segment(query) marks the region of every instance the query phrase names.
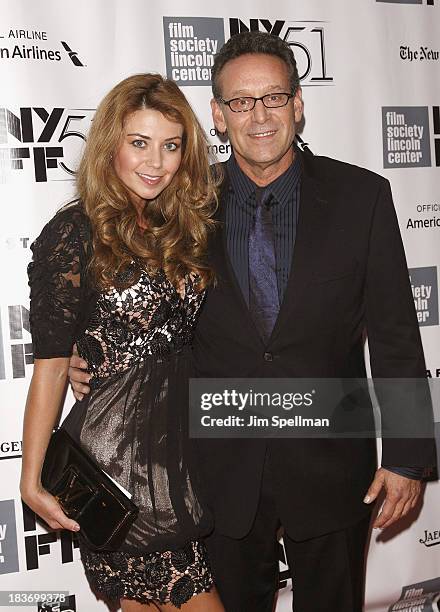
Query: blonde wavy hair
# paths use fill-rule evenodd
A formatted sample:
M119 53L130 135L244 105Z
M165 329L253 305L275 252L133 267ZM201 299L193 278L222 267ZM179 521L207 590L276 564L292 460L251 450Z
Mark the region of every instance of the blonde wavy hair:
M128 77L113 88L101 102L94 117L77 175L78 194L92 223L94 250L90 268L98 287L123 286L124 273L135 258L151 273L162 269L177 289L187 274L199 275L198 290L203 289L214 280L213 272L206 262L207 241L210 231L214 226L213 214L217 204L217 187L220 177L215 178L210 170L206 135L184 95L175 83L157 74L139 74ZM125 121L130 114L142 109L151 109L161 112L167 119L183 125L182 158L178 171L169 185L153 200L149 201L143 212L147 230L139 229L137 211L131 201L129 191L116 174L112 160L120 144Z

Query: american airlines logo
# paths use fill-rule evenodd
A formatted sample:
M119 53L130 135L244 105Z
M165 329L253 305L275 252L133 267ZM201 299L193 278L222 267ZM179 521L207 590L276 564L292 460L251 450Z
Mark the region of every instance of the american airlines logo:
M61 43L65 50L67 52L70 59L74 65L80 67L84 67L84 65L80 60L78 57L78 52L72 50L66 42L62 41L61 42Z
M24 29L20 27L3 27L0 24L0 61L10 61L14 62L21 61L36 61L57 63L63 61L63 48L65 52L65 59L69 58L73 65L77 67L83 67L86 65L78 58L78 51L72 49L69 43L65 41L52 40L47 31L36 29Z

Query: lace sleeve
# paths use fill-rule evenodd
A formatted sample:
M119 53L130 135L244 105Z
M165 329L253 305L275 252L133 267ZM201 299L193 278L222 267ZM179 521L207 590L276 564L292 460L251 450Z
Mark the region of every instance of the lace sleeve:
M78 207L72 206L73 210L65 209L57 214L44 228L39 236L32 245L33 259L28 267L28 273L30 289L30 322L35 358L70 357L77 333L83 300L83 289L81 279L83 267L83 254L86 247L83 242L81 228L77 219L85 217L84 213L78 214Z
M198 277L190 275L186 280L185 295L183 300L186 317L190 328L194 330L199 313L201 307L205 298L206 291L198 292L196 287L197 285Z

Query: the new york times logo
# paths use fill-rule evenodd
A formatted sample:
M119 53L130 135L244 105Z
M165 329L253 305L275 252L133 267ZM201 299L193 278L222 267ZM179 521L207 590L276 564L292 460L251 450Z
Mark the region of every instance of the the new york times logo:
M439 324L439 313L438 290L437 269L434 265L430 267L416 268L409 269L409 273L413 298L418 320L420 326L430 326Z
M440 58L440 51L430 48L425 45L421 45L417 48L413 48L408 45L400 45L400 58L403 60L412 62L415 61L438 61Z
M440 167L440 125L439 106L434 106L431 113L429 107L382 107L383 144L383 158L384 168L395 168L424 167L431 166L431 137L429 116L432 116L432 133L434 145L435 165Z
M0 183L8 182L19 178L17 171L23 171L23 174L33 174L35 182L45 182L49 180L69 180L73 179L86 134L95 109L71 109L61 108L23 107L18 110L0 107Z

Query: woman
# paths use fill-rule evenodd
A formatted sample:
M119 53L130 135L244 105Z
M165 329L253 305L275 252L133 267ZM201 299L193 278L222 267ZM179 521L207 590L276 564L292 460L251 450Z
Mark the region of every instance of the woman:
M202 538L211 529L211 519L200 501L187 432L187 400L188 354L193 326L207 286L214 276L203 260L216 199L208 162L206 137L184 96L175 84L155 74L130 76L111 90L97 109L77 177L79 200L58 212L35 241L29 275L31 290L31 319L35 364L25 412L21 488L22 499L54 529L79 530L78 524L66 516L54 497L42 488L40 475L46 449L62 401L70 355L74 342L90 366L92 392L85 400L77 402L62 425L109 475L129 491L140 512L118 551L93 552L80 538L81 556L89 582L98 592L121 601L123 612L146 609L224 610L213 586Z

